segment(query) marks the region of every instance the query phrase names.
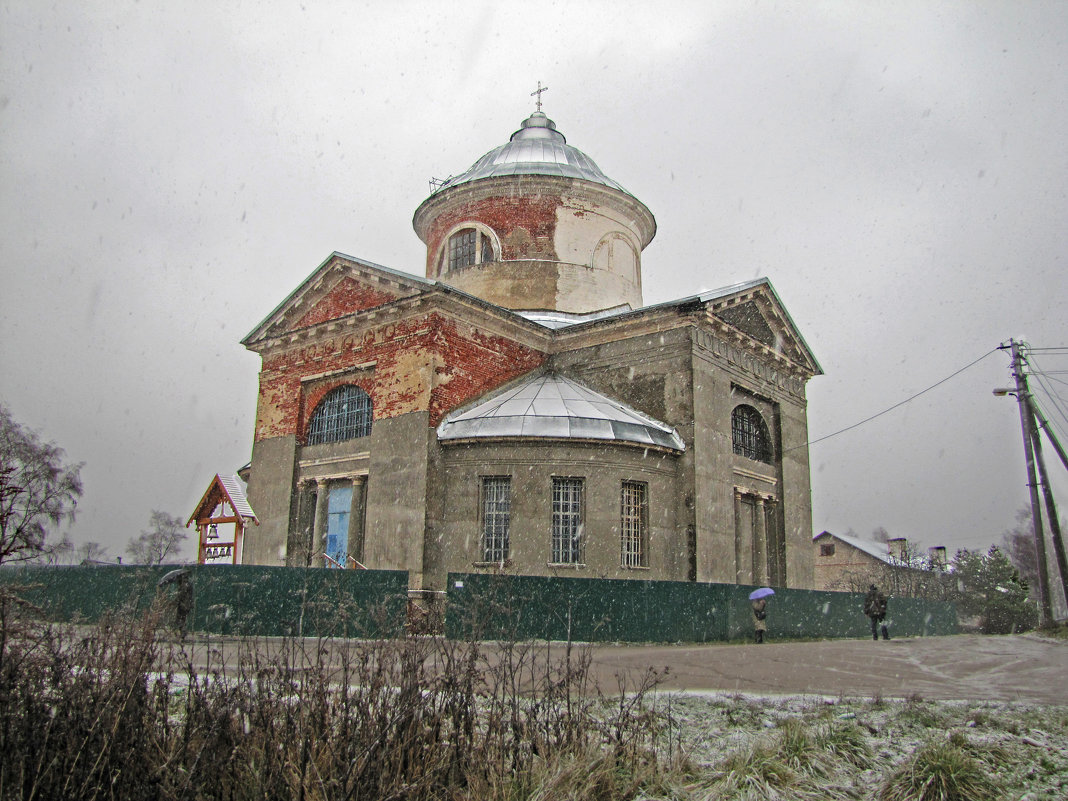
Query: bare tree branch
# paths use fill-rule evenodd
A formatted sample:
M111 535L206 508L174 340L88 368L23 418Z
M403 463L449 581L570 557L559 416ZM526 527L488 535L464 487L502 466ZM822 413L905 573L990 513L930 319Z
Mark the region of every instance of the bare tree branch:
M74 521L77 502L83 491L80 475L81 463L71 465L64 462L65 452L54 444L41 441L38 434L16 423L7 409L0 404L0 564L33 560L47 552L46 535L63 521Z

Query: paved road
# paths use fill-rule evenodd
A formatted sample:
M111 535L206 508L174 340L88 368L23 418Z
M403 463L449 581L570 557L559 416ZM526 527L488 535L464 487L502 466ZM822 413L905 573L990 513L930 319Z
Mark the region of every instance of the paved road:
M741 692L764 694L802 694L903 697L915 694L928 699L1019 701L1068 705L1068 642L1031 635L1003 636L960 635L943 637L903 638L888 641L852 640L692 646L594 646L594 671L603 690L616 687L615 675L620 672L641 673L648 667L670 669L662 689Z

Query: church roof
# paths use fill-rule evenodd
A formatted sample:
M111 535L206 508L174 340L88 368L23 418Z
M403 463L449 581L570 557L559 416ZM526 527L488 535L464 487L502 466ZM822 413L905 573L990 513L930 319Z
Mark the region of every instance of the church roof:
M535 375L512 388L466 410L458 410L448 415L437 428L438 440L452 440L474 438L538 438L602 440L661 447L679 451L685 450L685 443L672 427L561 375L551 372Z
M589 156L567 143L564 135L557 130L555 123L538 110L521 123L521 128L512 135L509 142L490 151L477 160L467 171L444 182L437 191L485 178L518 175L539 175L577 178L600 184L630 195L622 186L605 175Z
M512 313L555 331L564 331L588 324L601 324L629 318L635 318L659 310L714 304L738 297L750 297L755 293L764 296L770 304L768 311L780 319L780 331L773 330L764 315L750 303L734 308L726 308L714 313L718 319L742 331L764 345L778 352L787 351L789 355L818 375L824 372L768 278L762 277L699 293L696 295L633 309L627 305L582 314L545 310L521 310Z

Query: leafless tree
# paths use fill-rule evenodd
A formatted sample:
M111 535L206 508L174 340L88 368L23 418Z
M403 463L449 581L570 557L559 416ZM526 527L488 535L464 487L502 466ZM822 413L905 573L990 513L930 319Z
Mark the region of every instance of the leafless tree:
M929 557L920 545L906 540L902 549L891 557L889 562L873 562L870 566L845 573L835 583L835 589L859 593L866 592L870 585L874 584L890 596L898 597L925 598L931 600L949 600L953 593L952 582L941 564L932 564ZM889 539L886 530L880 527L873 532L873 537L881 533Z
M139 536L130 540L126 549L134 563L147 565L161 564L169 557L176 556L183 542L189 536L180 518L174 517L165 512L152 510L149 529L141 532Z
M96 541L87 541L82 543L75 548L75 559L80 564L89 563L106 560L108 557L107 548Z
M1014 566L1019 572L1021 578L1031 587L1036 587L1038 583L1038 568L1031 508L1026 506L1016 510L1016 525L1013 529L1004 531L1002 535L1002 550Z
M39 435L15 422L7 408L0 404L0 564L35 560L47 553L46 535L63 521L73 521L78 500L83 490L80 475L81 464L65 463L65 452L54 444L41 441Z

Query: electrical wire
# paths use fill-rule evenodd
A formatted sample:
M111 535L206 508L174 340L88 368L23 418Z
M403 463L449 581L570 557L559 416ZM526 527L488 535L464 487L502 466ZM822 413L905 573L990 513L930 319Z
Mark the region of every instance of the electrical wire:
M1033 356L1029 356L1028 364L1031 369L1028 374L1033 378L1045 394L1048 404L1040 404L1040 407L1047 406L1055 411L1061 420L1068 424L1068 412L1065 407L1066 401L1049 386L1046 380L1049 376L1048 372L1042 369ZM1064 432L1060 425L1060 421L1047 415L1049 425L1057 430L1057 435L1064 437ZM1049 379L1061 383L1066 383L1056 379Z
M847 432L876 419L914 400L954 378L982 361L997 351L1001 348L994 348L975 360L928 387L882 411L840 430L810 441L804 445L784 450L784 453L803 447L810 446Z
M1048 384L1045 378L1040 374L1032 374L1040 388L1048 399L1051 406L1060 416L1068 424L1068 413L1065 409L1065 399L1055 392Z

